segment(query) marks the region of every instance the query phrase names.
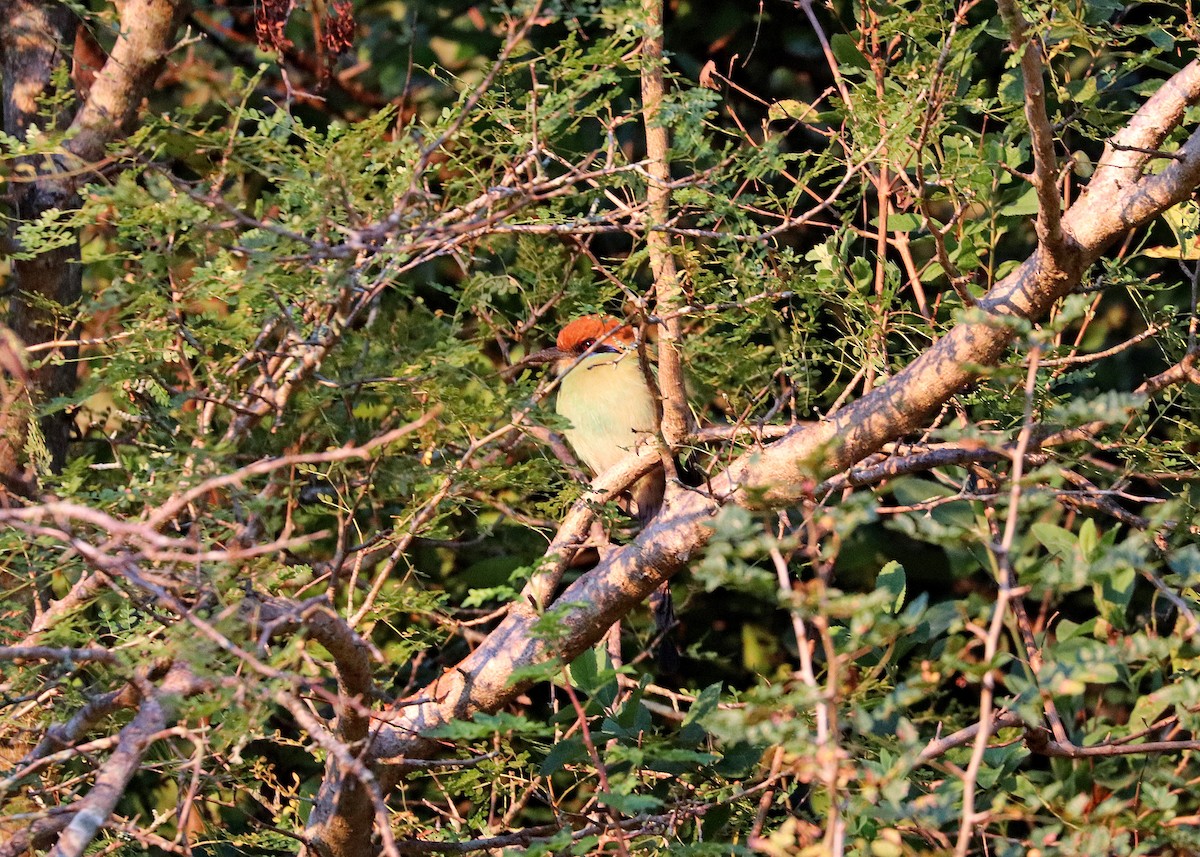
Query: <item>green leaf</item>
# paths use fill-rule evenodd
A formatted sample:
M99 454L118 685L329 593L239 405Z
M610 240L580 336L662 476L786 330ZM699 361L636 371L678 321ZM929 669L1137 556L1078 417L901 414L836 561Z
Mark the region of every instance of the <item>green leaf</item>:
M1036 522L1029 528L1037 540L1052 554L1068 558L1074 556L1079 543L1078 536L1059 526L1043 522Z
M903 607L906 595L906 575L903 566L898 562L894 560L888 562L880 571L876 579L876 589L886 593L889 597L886 606L892 614L899 613Z
M602 805L609 807L625 815L637 815L641 813L654 811L662 807L662 800L650 795L624 794L602 791L597 793L597 798Z
M539 769L540 776L548 776L561 770L568 764L582 761L587 758L587 750L581 736L575 735L560 740L552 746Z
M835 33L830 40L830 45L835 58L840 65L869 71L870 63L866 56L860 51L854 38L844 33Z
M887 230L895 232L911 232L922 228L924 224L924 218L918 214L912 213L896 213L888 215L887 226Z
M1094 520L1087 518L1080 527L1078 539L1078 545L1085 559L1090 560L1095 557L1095 553L1099 543L1098 532Z
M1025 217L1036 215L1039 209L1038 199L1036 189L1031 186L1018 197L1015 201L1004 206L1000 212L1002 216Z
M817 118L817 111L813 106L803 101L792 99L787 99L772 103L768 109L768 121L774 121L786 119L811 122Z
M719 702L722 684L716 683L707 686L699 693L689 710L680 728L680 739L686 743L697 745L706 735L703 725L704 721L716 711Z

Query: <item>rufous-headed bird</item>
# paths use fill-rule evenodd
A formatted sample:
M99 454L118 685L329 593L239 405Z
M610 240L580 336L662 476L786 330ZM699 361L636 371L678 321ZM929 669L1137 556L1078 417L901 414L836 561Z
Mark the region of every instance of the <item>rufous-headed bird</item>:
M571 422L564 435L580 459L596 475L602 474L644 443L655 442L658 429L658 407L639 361L634 330L613 317L589 315L575 319L563 327L557 338L557 370L568 372L561 380L557 396L556 412ZM664 475L660 467L633 483L628 492L634 504L630 510L644 525L659 511L664 494Z
M575 319L560 330L554 351L556 369L567 373L561 378L555 411L571 422L564 435L580 459L596 476L605 472L644 443L655 443L658 432L658 405L639 360L634 329L612 317L591 315ZM628 510L645 526L661 508L666 478L662 467L657 467L639 479L627 490L633 506ZM661 637L659 661L668 673L678 672L679 654L669 634L674 618L669 584L665 581L649 601Z

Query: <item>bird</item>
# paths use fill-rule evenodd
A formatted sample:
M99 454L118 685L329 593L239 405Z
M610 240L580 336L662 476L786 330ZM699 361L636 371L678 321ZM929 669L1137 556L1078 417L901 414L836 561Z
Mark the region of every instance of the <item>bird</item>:
M571 320L560 330L553 350L556 370L562 373L555 410L571 424L563 433L582 463L598 477L645 443L657 443L660 410L656 392L652 389L639 359L636 335L632 327L610 316L588 315ZM665 489L665 472L659 465L628 488L629 510L645 528L662 507ZM675 621L669 582L664 582L649 600L660 638L659 660L666 673L678 673L679 653L669 635Z
M659 419L658 403L640 364L634 330L611 316L588 315L572 320L561 329L556 339L556 370L567 373L561 378L555 410L571 424L563 433L575 453L595 476L604 473L644 443L656 441ZM645 526L661 508L664 491L664 475L661 468L656 468L632 485L627 492L632 502L631 512Z

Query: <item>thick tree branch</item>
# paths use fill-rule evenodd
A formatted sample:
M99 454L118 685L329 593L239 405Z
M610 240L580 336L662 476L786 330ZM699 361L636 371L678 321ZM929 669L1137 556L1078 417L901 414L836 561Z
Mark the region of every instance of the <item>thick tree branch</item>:
M527 583L513 609L532 613L541 605L549 604L571 559L587 537L590 524L595 518L595 508L616 498L618 494L650 471L660 459L659 451L646 445L592 482L584 499L574 504L561 523L545 553L540 567Z
M33 661L55 661L67 663L93 661L101 661L114 664L117 658L111 650L97 647L85 648L74 648L24 645L22 646L0 646L0 660L11 661L18 663Z
M529 686L529 681L512 681L516 668L556 660L567 662L599 640L610 626L692 559L713 535L711 521L721 505L786 506L804 498L817 481L854 464L895 440L928 424L947 400L978 378L983 367L997 364L1014 338L1018 320L1036 320L1079 283L1091 262L1128 229L1143 226L1169 206L1189 196L1200 183L1200 134L1194 134L1162 173L1116 183L1103 181L1090 188L1061 219L1062 243L1073 251L1056 255L1043 246L993 289L944 337L893 379L823 422L793 428L784 438L744 455L710 481L708 493L688 492L677 498L631 544L609 554L596 567L569 586L549 607L560 611L563 635L548 643L534 632L537 613L522 601L471 655L394 709L375 735L371 751L385 766L383 777L398 777L406 758L427 756L437 749L425 735L431 729L480 711L496 711ZM311 818L310 834L333 854L354 854L370 847L370 807L364 801L339 803L337 768L331 762L331 774ZM1200 99L1200 78L1193 64L1184 69L1138 112L1135 121L1159 125L1159 133L1134 136L1153 145L1181 121L1183 107Z
M184 0L127 0L118 6L120 13L120 32L109 57L96 77L86 100L71 123L65 148L85 163L91 163L102 159L106 147L129 129L145 97L150 91L160 71L188 5Z
M1186 109L1196 103L1196 79L1200 74L1200 60L1194 60L1163 84L1142 106L1124 127L1107 142L1089 186L1092 192L1113 192L1130 183L1138 180L1170 132L1179 124Z
M388 857L399 857L389 823L386 795L391 781L381 783L363 755L355 755L350 747L328 732L320 721L292 694L280 690L275 696L276 702L291 713L297 722L327 754L325 779L312 813L322 814L322 800L332 799L335 805L346 812L332 812L333 827L344 826L347 833L360 834L365 829L367 846L356 854L374 854L376 849L369 847L372 819L376 822L382 845L382 853ZM331 853L323 841L313 840L318 854Z
M258 611L260 623L265 623L267 635L290 633L302 628L328 651L333 658L338 681L337 735L340 740L351 743L366 738L368 727L367 717L362 713L373 694L372 663L383 660L378 650L356 632L328 606L323 597L303 604L280 597L261 597L251 602Z
M184 695L198 692L205 684L196 678L186 664L176 662L167 673L157 689L144 677L136 681L142 696L137 715L121 731L116 749L100 768L90 792L76 804L74 815L49 853L51 857L76 857L84 852L102 825L107 822L130 780L137 771L146 752L173 715L163 697L169 695Z

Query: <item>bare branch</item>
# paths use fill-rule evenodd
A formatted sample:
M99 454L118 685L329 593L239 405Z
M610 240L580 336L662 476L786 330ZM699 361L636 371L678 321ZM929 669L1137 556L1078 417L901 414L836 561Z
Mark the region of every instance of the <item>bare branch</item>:
M19 663L26 661L48 661L75 662L100 661L112 663L116 661L116 656L111 650L99 648L60 648L44 646L27 646L0 646L0 660L9 660Z
M691 430L692 419L686 396L681 356L682 323L673 310L686 303L672 252L670 235L656 228L669 222L671 205L669 147L668 133L661 115L664 95L663 24L662 0L643 0L642 8L646 32L642 48L641 83L649 181L647 188L646 241L654 283L657 313L663 317L658 344L658 382L662 395L662 434L669 447L676 448Z
M1120 744L1104 743L1096 745L1079 746L1073 743L1052 740L1042 731L1027 733L1027 744L1034 752L1053 757L1073 758L1106 757L1160 753L1175 753L1200 750L1200 740L1156 741L1149 741L1138 744Z
M144 755L172 715L160 696L196 693L204 686L182 662L171 667L157 690L145 678L137 682L142 695L137 714L121 731L116 749L96 774L94 785L85 797L79 801L73 817L50 852L51 857L77 857L83 853L98 831L107 821L130 780L140 767Z
M22 759L22 765L31 765L63 748L73 744L99 721L113 712L123 708L129 708L136 704L138 699L136 688L132 684L128 684L118 690L108 692L93 699L81 708L65 723L56 724L48 728L38 745ZM7 781L0 788L0 792L13 785Z
M1040 366L1049 367L1088 364L1113 356L1124 351L1161 332L1165 326L1151 325L1144 330L1127 340L1115 346L1093 353L1040 360Z
M1014 0L998 0L999 11L1010 33L1010 44L1014 53L1019 54L1024 85L1025 113L1030 130L1034 161L1032 180L1038 197L1038 211L1036 227L1039 241L1054 258L1058 257L1064 249L1061 225L1062 199L1058 189L1058 172L1054 150L1054 135L1047 113L1040 39L1029 39L1028 25Z
M1200 61L1194 60L1166 81L1135 113L1122 129L1112 136L1106 145L1089 186L1089 190L1111 192L1139 179L1142 172L1159 151L1162 143L1182 119L1184 111L1200 99L1196 80L1200 75ZM1171 156L1177 160L1182 156L1176 151Z
M281 691L275 695L276 701L290 712L297 722L328 755L325 778L313 812L320 818L326 817L330 819L327 831L354 839L370 835L370 819L374 819L382 841L383 853L391 857L399 857L384 796L391 781L381 783L363 758L353 754L348 746L334 736L291 694Z
M40 756L35 759L26 758L14 773L0 781L0 795L9 791L23 779L44 767L110 749L120 742L121 736L116 734L79 744L75 744L57 752ZM170 727L153 736L153 741L168 737L194 737L194 730L189 727ZM136 690L132 690L133 685L128 685L132 695L136 697ZM136 699L132 699L128 707L136 706Z
M927 764L937 759L948 751L974 742L985 724L981 721L956 732L930 741L919 755L918 762ZM1017 713L1006 711L998 711L986 726L990 735L1002 729L1023 726L1023 721Z
M282 468L308 464L325 464L348 460L365 460L374 452L426 426L442 412L440 405L429 410L419 418L385 433L359 446L348 444L338 449L323 452L288 455L258 461L234 471L211 478L171 498L156 509L146 523L155 530L171 520L192 502L212 492L228 486L242 484L246 479L269 473Z

